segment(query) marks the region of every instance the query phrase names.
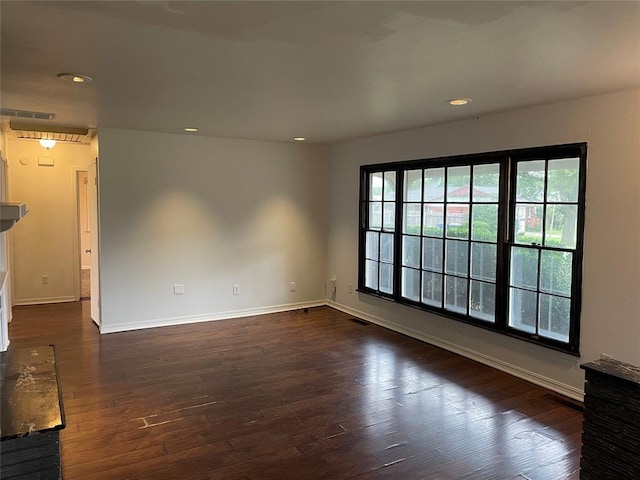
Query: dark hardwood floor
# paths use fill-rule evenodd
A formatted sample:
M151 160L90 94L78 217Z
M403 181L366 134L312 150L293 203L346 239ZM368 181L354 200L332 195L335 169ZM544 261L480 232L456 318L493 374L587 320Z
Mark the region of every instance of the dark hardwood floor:
M55 343L68 426L60 434L64 480L257 479L399 479L553 480L578 478L582 414L558 401L543 389L480 364L376 326L357 323L347 315L327 307L239 319L101 335L88 317L88 303L17 307L10 328L11 349Z

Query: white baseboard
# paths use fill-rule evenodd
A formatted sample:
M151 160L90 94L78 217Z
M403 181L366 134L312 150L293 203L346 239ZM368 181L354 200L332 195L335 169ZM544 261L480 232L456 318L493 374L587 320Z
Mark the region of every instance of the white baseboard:
M398 324L382 318L366 313L338 303L327 302L327 305L343 312L360 318L389 329L398 332L479 362L486 365L548 389L575 400L583 401L584 392L578 388L562 383L529 370L521 368L485 354L458 345Z
M583 402L583 391L574 387L544 376L532 371L518 367L491 356L476 351L418 331L393 322L341 304L325 300L316 301L286 304L267 307L262 307L198 315L162 318L117 325L101 325L100 332L104 334L126 331L159 327L221 320L288 311L303 308L311 308L325 305L384 327L468 358L568 397Z
M72 302L79 300L74 296L63 296L59 297L44 297L38 298L16 299L13 303L14 306L22 306L31 305L48 304Z
M113 325L105 325L103 321L100 330L100 334L114 333L118 332L168 326L222 320L274 313L289 311L304 308L309 308L328 305L326 300L316 300L318 301L303 302L238 310L234 310L215 313L187 316L161 318L157 319L152 319L142 322L134 322L125 324Z

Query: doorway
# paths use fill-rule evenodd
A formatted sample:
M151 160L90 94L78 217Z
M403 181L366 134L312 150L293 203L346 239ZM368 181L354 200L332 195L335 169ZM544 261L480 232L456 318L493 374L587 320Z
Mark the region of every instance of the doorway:
M79 296L80 300L87 300L91 298L91 256L92 252L91 243L91 234L89 216L88 170L77 170L76 175L78 230L78 239L80 265L79 278L80 292Z

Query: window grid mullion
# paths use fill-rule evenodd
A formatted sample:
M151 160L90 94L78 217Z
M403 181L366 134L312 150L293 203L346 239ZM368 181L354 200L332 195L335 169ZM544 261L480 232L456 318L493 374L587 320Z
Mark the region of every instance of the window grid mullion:
M447 271L447 263L448 259L447 254L447 234L448 212L448 193L449 171L448 167L444 169L444 176L443 207L442 244L442 256L443 260L442 279L442 288L441 303L442 309L446 310L447 279L448 276Z
M546 245L546 230L547 208L548 182L548 175L549 161L547 158L545 161L545 167L543 189L543 197L542 201L543 209L543 213L541 233L541 238L540 245Z
M425 168L420 169L421 181L420 197L419 201L420 225L418 233L419 245L418 272L418 302L422 303L423 284L422 263L424 253L423 248L424 216L424 211L425 177Z
M363 206L360 211L361 225L360 245L363 253L359 260L361 271L357 277L364 287L365 246L366 232L371 226L371 201L372 174L383 173L382 212L382 223L378 232L378 291L380 287L382 260L382 235L385 231L385 206L393 200L384 198L384 172L396 170L396 181L393 259L393 293L384 295L415 306L437 311L447 316L506 333L543 345L577 355L582 272L581 267L584 232L584 196L586 181L586 143L561 146L527 149L446 159L424 160L374 166L362 167L361 200ZM472 278L471 272L473 263L472 234L474 214L480 205L474 202L473 193L475 184L474 175L478 165L499 164L497 215L497 238L495 242L484 240L484 233L479 237L478 245L496 245L496 279L492 282L495 286L495 317L491 325L481 325L478 318L471 316ZM542 254L547 251L572 253L570 295L548 293L552 297L570 298L568 341L541 336ZM425 192L427 187L423 179L430 168L443 168L442 226L440 251L442 264L440 308L423 303L424 273L437 271L423 265L425 250ZM511 283L511 257L515 246L537 251L537 270L535 280L535 330L533 334L519 328L517 322L509 328L509 302ZM458 271L447 273L447 241L463 240L457 237L448 239L447 229L451 214L449 208L454 200L448 197L451 168L459 166L470 167L469 196L467 200L468 224L466 243L466 275L461 276ZM541 208L540 243L516 244L516 218L518 166L521 162L532 162L543 159L544 176L542 184L543 198L539 201L525 201L530 195L524 196L522 201ZM419 233L416 237L421 246L414 245L413 252L419 253L416 269L420 278L412 286L418 286L417 301L402 298L402 268L405 175L412 170L421 170L421 198L414 205L420 209ZM579 156L578 185L578 200L573 202L557 200L552 206L548 203L550 159L574 158ZM576 245L573 249L544 244L548 231L554 225L548 225L547 217L551 208L557 208L556 203L574 206L577 214ZM446 308L446 278L458 283L465 279L467 290L465 313L454 306L459 302L452 298L453 311ZM535 235L536 228L528 222L524 228L524 235ZM530 303L528 310L518 314L520 318L531 318L534 308ZM554 333L558 327L555 321L548 317L546 327ZM527 178L526 164L523 164L523 178ZM483 278L484 269L479 269L478 274ZM452 246L452 255L459 251ZM479 212L482 222L485 213ZM411 275L415 279L415 270Z
M535 326L535 335L539 337L540 317L540 297L541 293L540 286L541 261L542 257L542 249L537 248L538 253L537 264L537 275L536 292L535 290L536 295Z
M542 213L541 237L540 242L537 246L536 250L538 251L537 268L536 299L535 330L535 335L539 336L541 316L540 308L541 296L541 290L540 286L541 278L542 256L542 248L546 243L545 239L546 237L547 202L548 188L548 176L549 160L545 158L545 163L543 183Z
M514 209L511 204L511 193L510 189L512 172L512 161L511 157L502 157L500 160L500 171L498 205L498 224L496 254L496 310L495 321L498 328L507 329L508 323L509 295L509 257L511 253L508 245L512 219L512 215L515 215Z
M393 253L394 258L393 281L393 298L400 302L401 296L402 253L403 218L404 202L404 177L406 169L399 167L396 171L396 211Z
M383 293L381 287L381 275L382 269L381 267L382 263L381 259L382 253L382 235L384 230L382 228L378 235L377 241L378 245L377 247L378 249L377 267L378 273L378 285L377 290L379 293ZM384 225L384 202L382 209L383 214L383 218L382 222Z
M470 174L469 182L468 215L467 247L467 297L466 314L470 316L471 314L471 294L472 290L471 285L471 270L472 254L471 243L473 223L473 198L474 182L473 182L476 165L471 165L469 170Z

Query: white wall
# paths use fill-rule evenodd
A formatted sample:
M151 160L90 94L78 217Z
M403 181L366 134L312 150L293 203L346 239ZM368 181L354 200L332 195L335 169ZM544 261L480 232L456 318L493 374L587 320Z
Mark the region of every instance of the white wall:
M237 316L320 302L325 298L326 236L326 148L318 146L155 133L102 128L99 132L100 144L99 168L101 305L103 332ZM184 284L185 295L173 295L173 284ZM240 295L233 295L233 284L240 284ZM296 282L297 291L289 292L290 281Z
M85 168L91 160L90 146L60 143L47 152L37 141L8 138L9 189L9 201L26 203L29 213L11 229L12 245L12 271L14 304L52 303L77 300L79 267L77 220L77 210L75 198L75 170ZM54 156L54 166L40 166L37 159L41 156ZM49 283L43 284L42 275L47 275Z
M347 142L332 146L330 157L330 197L328 259L328 274L338 278L337 306L417 337L425 339L576 397L580 396L584 378L578 364L597 359L603 351L620 360L640 366L640 89L509 112L476 119ZM362 294L347 294L347 282L357 283L359 165L366 164L577 142L588 141L588 168L581 341L581 359L492 332Z

